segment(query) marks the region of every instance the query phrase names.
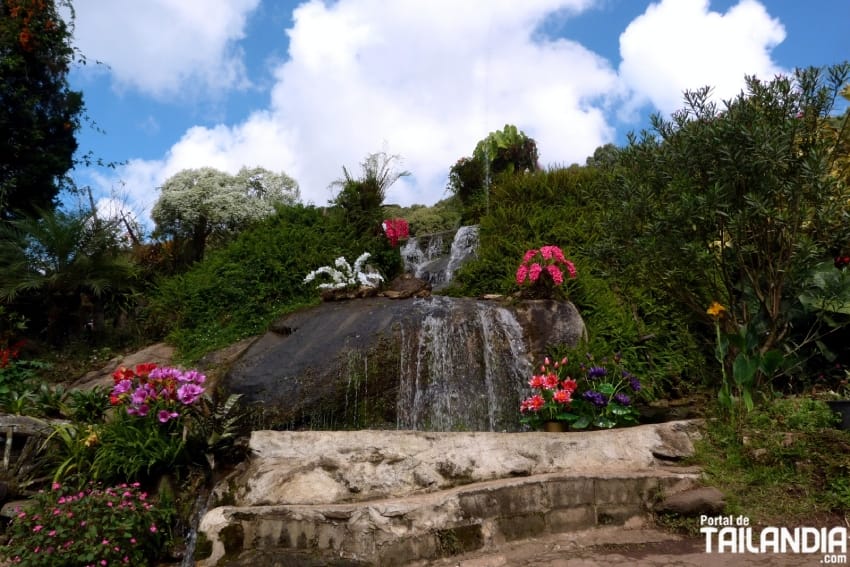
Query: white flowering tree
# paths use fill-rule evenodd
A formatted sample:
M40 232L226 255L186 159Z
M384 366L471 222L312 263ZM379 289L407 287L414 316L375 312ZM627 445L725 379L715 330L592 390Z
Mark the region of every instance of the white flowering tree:
M233 234L243 229L251 223L273 214L276 206L293 204L299 199L299 190L296 182L284 173L275 173L262 168L242 168L235 176L212 168L204 168L183 170L166 180L161 189L161 196L152 209L151 215L156 225L156 234L170 237L188 246L187 259L193 261L202 259L206 246L211 239L222 238Z

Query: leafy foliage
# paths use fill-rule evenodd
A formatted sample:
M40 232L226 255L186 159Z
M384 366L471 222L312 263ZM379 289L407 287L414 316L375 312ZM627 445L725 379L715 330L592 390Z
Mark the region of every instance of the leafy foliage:
M487 137L478 142L472 156L459 159L452 167L449 174L449 189L461 202L463 223L476 223L488 210L490 202L489 190L494 180L500 176L539 170L536 142L512 125L505 125L504 130L491 132Z
M98 219L93 213L67 213L60 211L42 211L40 217L25 217L12 220L0 225L0 300L15 304L17 311L25 315L36 332L45 333L52 343L57 344L69 337L82 333L88 324L96 335L104 331L106 311L120 308L124 299L134 291L137 282L135 268L120 245L118 226L114 223Z
M837 93L850 74L850 63L823 69L798 70L793 77L780 76L766 82L748 76L746 91L719 107L710 101L708 88L686 93L686 107L667 121L654 116L655 133L634 141L622 154L620 182L614 186L620 195L608 202L617 213L602 225L621 245L633 247L660 283L684 307L705 319L704 310L715 299L728 307L727 333L746 326L759 340L755 348L762 354L776 348L792 355L813 339L799 319L803 307L798 300L814 267L848 242L847 224L836 225L836 220L846 216L850 188L833 176L829 165L838 141L821 135ZM756 387L773 379L757 372ZM738 355L730 350L727 365Z
M0 220L35 214L38 210L54 208L56 194L68 184L63 177L73 164L73 155L77 148L76 133L84 107L82 94L69 88L67 75L75 54L71 44L73 30L72 22L65 22L59 13L59 6L68 7L73 18L73 10L69 1L57 0L4 0L0 5L0 133Z

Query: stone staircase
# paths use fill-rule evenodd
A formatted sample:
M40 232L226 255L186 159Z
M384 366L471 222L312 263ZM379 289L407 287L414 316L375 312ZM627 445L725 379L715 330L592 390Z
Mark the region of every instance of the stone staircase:
M614 430L574 433L442 433L398 431L310 432L254 432L251 439L252 457L245 467L219 485L212 496L221 505L208 510L201 523L202 537L194 555L200 566L284 565L395 566L490 549L508 542L609 525L640 525L659 499L693 488L699 482L699 471L675 464L693 452L692 440L699 435L698 422L684 421Z

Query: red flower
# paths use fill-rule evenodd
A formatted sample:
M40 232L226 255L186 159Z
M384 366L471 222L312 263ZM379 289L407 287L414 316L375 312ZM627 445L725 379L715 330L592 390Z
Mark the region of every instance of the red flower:
M145 363L141 364L138 364L135 369L135 375L142 377L147 377L152 370L156 369L158 365L155 363Z
M123 380L131 380L135 375L132 370L122 366L117 369L112 375L115 384L117 384Z
M571 391L565 389L561 389L556 391L553 395L553 399L557 402L563 404L569 404L571 401Z

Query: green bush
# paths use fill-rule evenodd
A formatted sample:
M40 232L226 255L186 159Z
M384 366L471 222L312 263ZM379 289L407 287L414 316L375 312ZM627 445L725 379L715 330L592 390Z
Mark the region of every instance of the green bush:
M300 206L282 208L277 215L246 231L225 248L212 252L202 262L195 264L187 273L161 279L151 300L149 312L154 325L160 327L186 360L195 360L207 352L263 331L271 321L283 313L319 301L314 286L304 284L303 280L308 272L320 266L330 264L339 256L355 257L363 252L362 241L353 241L337 211ZM383 249L372 253L375 265L387 264L388 251ZM376 237L372 237L375 245L389 246Z
M605 244L606 235L599 233L600 221L607 212L598 197L613 179L610 173L596 168L573 166L503 178L493 187L490 213L481 218L478 256L458 272L455 286L447 291L453 295L512 294L518 290L515 279L516 270L526 250L544 245L558 245L576 265L579 277L570 281L569 298L579 309L590 334L589 348L595 352L619 352L630 369L642 377L649 399L664 394L685 395L704 382L705 357L701 339L689 329L690 319L640 265L625 262L622 254L610 253Z

